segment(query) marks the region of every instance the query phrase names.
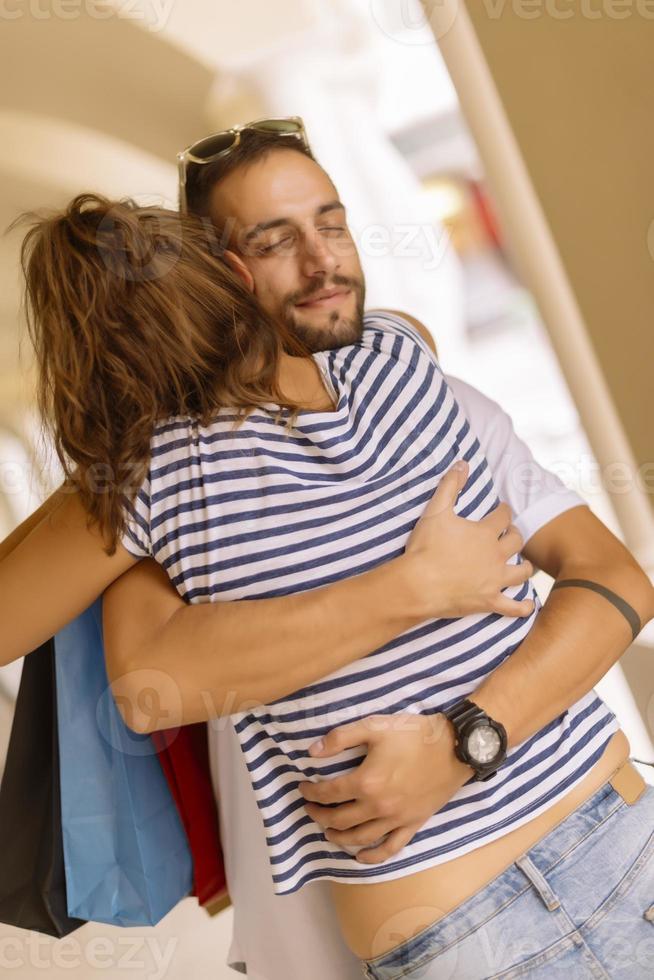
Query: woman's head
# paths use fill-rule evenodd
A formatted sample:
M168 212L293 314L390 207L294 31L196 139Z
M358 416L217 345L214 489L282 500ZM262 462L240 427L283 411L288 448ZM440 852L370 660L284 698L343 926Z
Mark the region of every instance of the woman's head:
M11 225L31 221L20 252L25 281L28 332L36 353L38 406L67 478L75 481L87 509L108 537L111 554L123 527L123 494L131 499L147 472L152 430L157 421L175 415L195 415L204 423L222 405L237 411L237 423L259 404L272 401L290 410L289 426L294 423L299 405L284 398L277 384L279 358L284 351L305 357L309 352L286 328L266 315L245 283L221 257L210 224L196 217L157 207L142 207L130 200L112 201L94 193L78 194L63 211L44 215L24 214Z

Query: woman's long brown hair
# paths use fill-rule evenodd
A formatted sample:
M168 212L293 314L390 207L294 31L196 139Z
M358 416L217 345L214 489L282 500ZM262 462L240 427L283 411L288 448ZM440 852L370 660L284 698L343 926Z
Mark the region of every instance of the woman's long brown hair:
M21 248L28 333L36 354L38 408L69 484L74 484L91 519L108 541L107 554L112 555L124 530L125 499L132 501L148 472L151 436L156 422L175 415L193 415L203 424L222 406L236 410L236 427L259 405L270 401L289 411L288 428L295 423L301 404L285 399L276 382L281 352L306 357L310 352L285 326L266 315L248 288L220 256L208 224L201 219L162 208L141 207L130 199L114 201L93 193L76 195L65 210L43 216L32 212L20 216L11 226L32 219Z

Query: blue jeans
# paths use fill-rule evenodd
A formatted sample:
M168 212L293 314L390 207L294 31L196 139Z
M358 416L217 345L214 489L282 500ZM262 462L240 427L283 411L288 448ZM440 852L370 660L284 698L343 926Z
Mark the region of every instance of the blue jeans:
M539 980L654 980L654 787L648 785L637 801L628 804L608 781L496 878L448 914L387 953L362 963L364 975L375 980L512 980L521 976Z

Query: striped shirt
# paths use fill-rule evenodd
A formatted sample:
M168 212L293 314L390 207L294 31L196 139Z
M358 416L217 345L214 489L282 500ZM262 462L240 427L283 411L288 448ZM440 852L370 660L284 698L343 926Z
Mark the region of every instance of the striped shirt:
M313 354L335 395L337 410L303 411L289 436L274 416L276 404L258 407L241 427L233 430L234 412L221 408L205 428L190 417L177 416L159 424L152 435L149 474L137 496L122 543L133 555L157 559L186 602L274 597L319 587L366 571L403 553L411 531L443 475L458 458L468 460L470 476L454 507L459 516L478 521L499 504L490 471L478 441L444 377L435 356L418 332L403 317L368 311L359 343ZM504 590L507 597L535 599L535 612L526 619L489 614L425 620L364 657L283 698L229 716L245 760L264 827L275 893L287 894L316 878L376 882L403 876L445 862L505 834L545 810L585 776L618 728L617 718L593 691L509 753L506 762L491 781L470 780L422 827L399 853L381 865L365 865L324 837L321 827L309 817L297 787L299 781L332 778L354 769L366 755L363 745L320 760L308 755L309 744L338 725L374 714L438 713L469 694L516 649L532 627L541 607L531 582Z

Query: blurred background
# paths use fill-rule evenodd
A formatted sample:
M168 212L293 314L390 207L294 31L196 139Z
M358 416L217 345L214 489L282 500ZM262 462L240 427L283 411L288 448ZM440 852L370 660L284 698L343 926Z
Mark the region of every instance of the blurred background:
M17 0L0 11L0 228L26 209L63 205L82 189L176 207L176 152L204 134L261 116L302 115L313 149L345 200L366 273L369 305L408 311L430 327L445 371L469 381L502 405L537 458L579 493L650 571L654 570L652 418L652 330L654 211L648 167L652 158L652 22L633 8L631 17L614 17L598 4L595 17L558 18L543 8L539 17L520 12L520 4L419 3L413 0L172 0L120 2ZM33 511L55 485L59 475L41 442L33 407L30 352L21 321L18 255L20 232L0 238L0 540ZM654 760L651 631L646 631L598 687L624 725L637 757ZM181 942L167 975L234 976L223 964L230 935L229 909L211 920L189 898L151 933L173 929ZM0 770L4 758L21 663L0 672ZM13 970L16 977L43 975L26 967ZM541 575L537 586L544 597L550 583ZM59 967L51 961L48 975L59 976Z

